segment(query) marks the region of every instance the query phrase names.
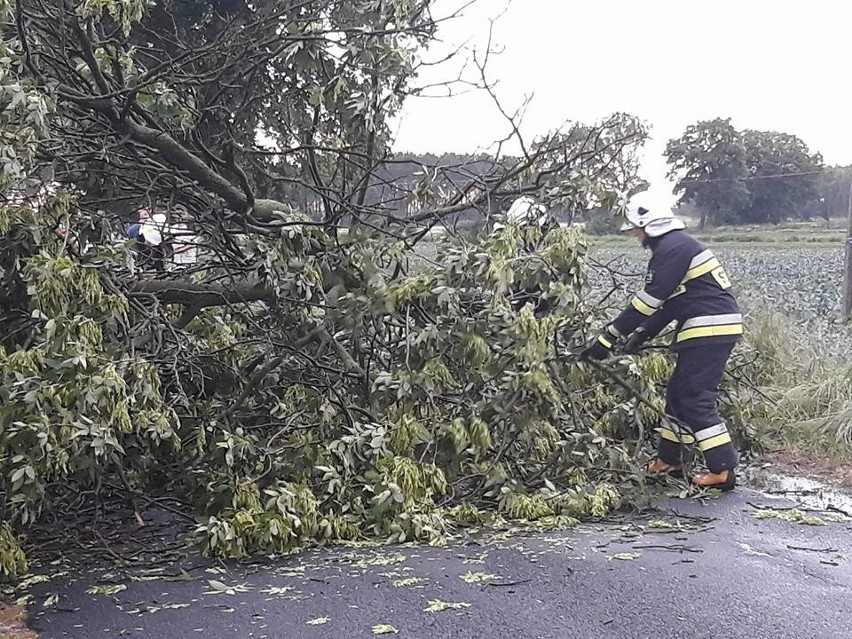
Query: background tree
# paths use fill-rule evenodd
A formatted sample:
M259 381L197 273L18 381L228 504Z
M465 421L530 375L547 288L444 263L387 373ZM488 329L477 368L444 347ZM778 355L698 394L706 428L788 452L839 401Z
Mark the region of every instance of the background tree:
M708 221L712 224L734 219L748 206L749 192L743 180L748 174L745 146L741 135L731 124L729 119L716 119L688 126L682 137L667 142L666 157L670 168L668 177L676 179L675 193L680 195L679 202L691 202L701 211L700 228L704 228Z
M541 170L537 178L537 185L544 193L561 183L576 183L577 176L584 176L588 183L573 192L566 192L554 202L556 212L565 221L571 223L577 216L590 215L595 202L589 198L595 189L589 187L594 184L599 192L633 193L648 185L639 175L640 161L639 153L648 136L648 126L637 117L623 113L616 113L597 125L574 123L563 133L559 133L534 145L532 150L541 157Z
M845 217L848 213L849 208L850 186L852 182L852 167L834 167L826 169L820 174L818 184L819 196L823 199L824 207L818 213L828 221L833 217Z
M811 154L806 144L796 136L784 133L747 130L741 133L745 150L748 175L749 206L742 216L742 222L758 223L765 222L777 223L788 217L803 217L809 205L816 202L820 178L823 168L822 159L819 154Z

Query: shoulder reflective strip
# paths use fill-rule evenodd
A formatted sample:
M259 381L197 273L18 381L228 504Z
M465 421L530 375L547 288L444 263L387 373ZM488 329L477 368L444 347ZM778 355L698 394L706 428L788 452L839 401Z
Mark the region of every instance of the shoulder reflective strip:
M727 426L723 423L722 423L695 432L695 436L698 441L703 441L722 434L728 433Z
M730 434L727 433L699 442L698 447L700 451L704 452L713 448L727 444L731 442Z
M684 277L682 281L686 282L699 277L708 273L716 268L722 266L716 258L711 258L711 259L698 266L689 269Z
M695 439L692 435L678 434L664 428L660 430L660 436L664 439L677 443L687 444L691 444L695 443Z
M692 259L689 268L689 270L702 264L708 260L713 258L714 256L710 249L706 249L697 255Z
M644 303L653 308L659 308L663 305L664 301L653 296L649 294L644 290L641 290L636 293L636 297L642 300Z
M598 341L608 349L612 348L613 344L613 343L608 340L603 336L598 336Z
M742 323L742 314L719 314L721 315L699 316L686 320L681 328L686 329L701 326L707 326Z
M681 342L690 339L707 337L740 335L744 332L742 324L732 324L730 325L725 325L698 327L680 331L677 336L677 342Z
M654 314L658 309L652 307L648 305L641 299L638 296L633 298L631 303L633 307L643 315L650 316Z

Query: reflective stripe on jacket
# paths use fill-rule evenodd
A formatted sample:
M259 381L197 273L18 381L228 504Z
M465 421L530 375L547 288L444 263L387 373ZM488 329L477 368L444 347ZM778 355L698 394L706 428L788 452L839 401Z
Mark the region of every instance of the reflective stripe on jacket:
M719 261L712 252L685 231L677 230L656 238L649 238L648 244L652 252L644 288L636 293L630 303L611 324L611 329L621 335L628 335L641 326L652 338L673 321L677 322L677 331L672 348L678 350L693 344L715 342L731 343L739 340L743 332L742 317L728 277Z

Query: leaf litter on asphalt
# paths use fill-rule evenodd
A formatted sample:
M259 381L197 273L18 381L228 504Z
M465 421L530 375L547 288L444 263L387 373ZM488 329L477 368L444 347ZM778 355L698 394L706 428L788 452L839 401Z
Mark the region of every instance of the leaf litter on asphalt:
M96 595L94 594L112 595L116 594L127 589L126 584L109 584L111 585L95 586L90 587L86 591L87 594Z
M394 634L398 633L398 630L393 626L389 624L377 624L371 627L373 635Z
M310 620L305 623L308 625L315 626L320 625L324 625L330 622L332 618L325 616L327 617L321 617Z
M403 578L397 579L392 582L392 587L415 587L424 585L428 582L426 579L418 577L411 577L407 578Z
M778 519L801 524L801 525L820 526L826 525L826 521L816 516L809 515L798 509L782 510L778 510L771 508L763 508L752 512L752 517L759 519Z
M635 552L622 552L614 554L610 558L610 559L626 561L635 560L641 557L641 553Z
M212 590L211 591L207 591L203 594L221 594L234 595L238 593L250 592L251 588L245 584L240 584L233 586L229 586L218 580L208 580L208 584Z
M461 602L456 603L450 602L446 602L439 600L430 600L428 607L423 610L426 612L432 612L434 613L449 610L456 610L471 607L471 603Z
M469 571L461 576L460 574L460 578L464 581L469 584L478 583L491 580L498 579L498 576L493 574L482 572L473 572Z

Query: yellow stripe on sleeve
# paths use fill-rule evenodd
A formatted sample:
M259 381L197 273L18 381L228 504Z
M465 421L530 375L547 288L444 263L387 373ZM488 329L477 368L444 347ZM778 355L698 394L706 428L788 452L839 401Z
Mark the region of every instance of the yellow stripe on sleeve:
M638 297L634 297L632 301L632 305L635 309L641 313L646 316L650 316L654 314L658 310L650 306Z

